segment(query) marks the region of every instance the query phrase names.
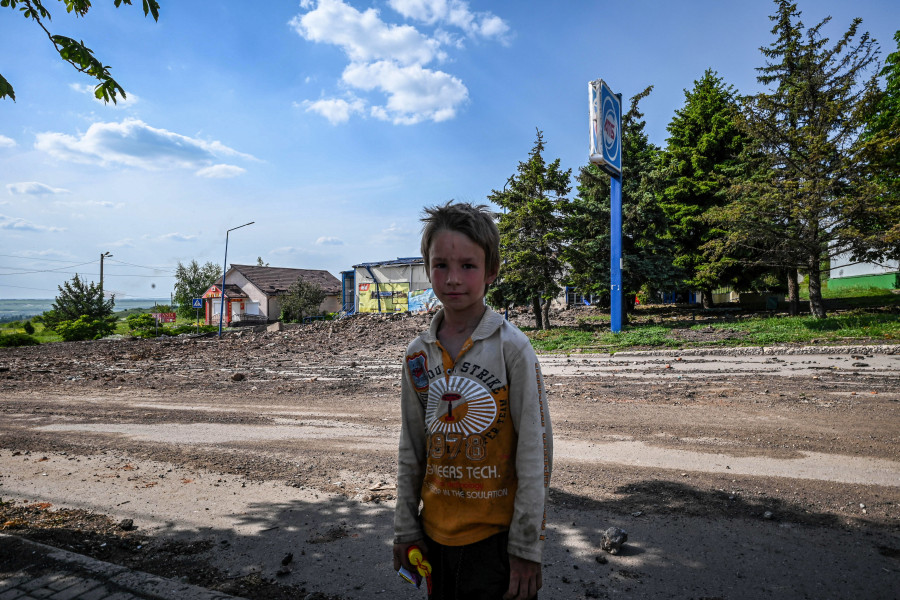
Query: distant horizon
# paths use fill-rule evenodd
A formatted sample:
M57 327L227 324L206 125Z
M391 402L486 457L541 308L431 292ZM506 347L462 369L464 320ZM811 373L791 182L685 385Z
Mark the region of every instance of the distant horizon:
M172 300L168 297L115 297L116 301L122 300L132 302L151 300L155 301L166 300L168 304ZM0 298L0 302L9 301L21 302L36 301L55 301L56 296L52 297L19 298Z

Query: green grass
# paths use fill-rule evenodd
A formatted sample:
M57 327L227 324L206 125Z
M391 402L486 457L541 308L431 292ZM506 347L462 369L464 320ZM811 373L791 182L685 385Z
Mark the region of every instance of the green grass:
M887 313L863 313L858 310L821 319L810 316L786 317L776 317L748 320L738 323L732 323L727 326L746 334L742 345L757 345L793 343L808 343L814 341L828 343L837 343L851 339L870 339L874 342L889 343L900 340L900 315Z
M640 322L640 312L636 316L635 321L618 334L606 330L592 331L584 328L558 327L542 331L526 330L535 349L540 352L569 352L573 351L614 352L629 349L655 349L730 346L755 346L785 344L809 344L838 345L851 342L880 343L900 343L900 313L873 313L856 310L819 319L809 316L779 316L773 317L751 316L735 318L727 317L715 322L705 321L698 324L691 321L688 315L661 324L657 322ZM704 339L684 339L685 332L695 332Z
M151 309L132 309L113 312L114 315L117 319L116 327L114 334L127 336L131 334L125 321L128 315L155 312ZM58 342L62 341L62 337L56 333L45 328L43 324L31 322L35 329L33 336L41 343ZM24 333L24 325L26 320L9 322L0 324L0 334ZM179 316L174 324L168 323L164 326L196 325L196 318L186 318ZM204 322L201 319L201 328ZM165 325L160 324L160 329Z

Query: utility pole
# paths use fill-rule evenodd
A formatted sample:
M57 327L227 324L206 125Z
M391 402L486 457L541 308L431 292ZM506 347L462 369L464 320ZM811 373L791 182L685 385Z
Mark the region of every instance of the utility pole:
M104 297L103 293L104 287L103 282L104 258L114 256L108 251L100 254L100 282L101 300L102 302Z

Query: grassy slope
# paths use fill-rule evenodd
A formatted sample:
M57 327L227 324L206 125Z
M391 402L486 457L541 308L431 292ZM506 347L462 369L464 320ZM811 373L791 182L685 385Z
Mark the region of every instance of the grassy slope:
M526 331L538 351L565 352L580 349L597 352L611 352L634 348L673 348L751 346L783 344L815 344L838 345L852 343L900 343L900 296L885 290L857 290L856 295L828 299L831 305L827 319L817 319L808 315L793 317L783 314L751 313L729 310L722 311L665 307L638 307L634 314L629 315L630 323L619 333L609 332L609 316L582 319L576 327L560 327L542 331ZM806 304L800 310L809 310Z

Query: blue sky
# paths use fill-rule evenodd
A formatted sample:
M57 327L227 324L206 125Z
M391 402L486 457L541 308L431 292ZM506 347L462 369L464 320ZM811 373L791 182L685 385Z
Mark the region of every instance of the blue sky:
M755 68L764 65L759 48L769 44L773 3L765 0L630 1L330 0L253 3L230 1L162 0L159 23L143 16L139 4L115 9L111 0L97 0L86 18L77 19L51 0L51 32L84 40L128 91L128 100L107 106L92 98L93 81L60 60L41 30L7 8L0 13L0 72L15 88L17 101L0 100L0 298L53 298L59 284L77 274L98 281L100 253L113 253L104 263L104 287L122 297L167 297L172 289L177 261L223 262L226 229L254 220L255 224L230 233L228 263L255 263L258 256L274 266L329 270L334 276L360 262L418 255L421 208L452 199L479 202L503 185L532 148L537 127L544 132L547 160L558 159L575 173L588 159L588 81L601 77L627 98L653 84L654 91L642 104L651 141L664 147L667 125L695 80L711 67L740 93L758 92ZM894 50L893 34L900 26L900 3L895 0L800 0L799 7L808 26L831 14L825 33L834 39L858 16L886 54Z

